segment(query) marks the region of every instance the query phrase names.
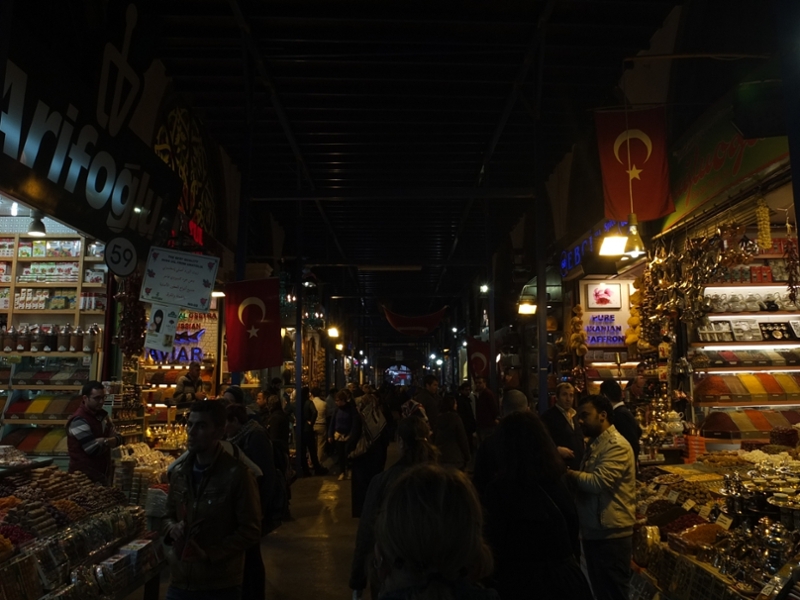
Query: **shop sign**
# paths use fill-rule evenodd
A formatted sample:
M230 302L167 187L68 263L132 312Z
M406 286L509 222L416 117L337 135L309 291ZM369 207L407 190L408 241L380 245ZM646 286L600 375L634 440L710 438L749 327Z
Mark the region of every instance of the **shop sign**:
M104 54L98 62L98 88L89 90L56 56L43 56L35 37L20 27L13 27L6 60L0 61L0 79L3 83L3 96L0 105L0 189L85 233L106 241L116 234L130 239L141 256L145 255L155 239L168 231L176 212L182 186L181 180L128 125L143 99L138 83L142 80L126 62L127 57L111 43L106 44Z
M183 307L201 312L209 311L211 298L220 258L177 251L159 247L152 247L149 253L139 297L140 301Z
M589 321L585 328L588 346L608 346L625 345L625 338L623 332L623 326L617 323L615 314L589 313Z
M695 124L687 142L678 150L671 153L670 169L671 189L676 211L664 219L662 231L666 231L696 211L705 204L725 193L729 194L745 184L755 175L789 158L788 138L784 136L744 140L732 124L731 100L727 98L716 105Z
M189 348L182 346L180 347L173 347L171 351L165 351L153 349L148 350L149 355L154 362L162 364L183 364L193 362L202 362L204 355L202 348L198 347L193 347Z
M560 268L562 277L566 277L569 272L574 268L580 265L583 259L587 253L594 253L596 248L599 250L602 238L611 230L618 227L623 229L627 224L627 222L619 222L612 220L605 220L586 234L576 243L561 253Z

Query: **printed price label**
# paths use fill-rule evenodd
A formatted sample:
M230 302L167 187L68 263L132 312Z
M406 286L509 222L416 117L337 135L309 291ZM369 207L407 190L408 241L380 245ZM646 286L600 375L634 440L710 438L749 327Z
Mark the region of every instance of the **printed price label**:
M716 523L726 530L730 530L729 529L733 523L733 518L725 514L721 514L718 518Z
M676 490L672 490L674 491L670 492L667 498L668 501L673 503L677 503L680 493L680 492Z
M659 487L658 494L660 496L662 496L666 494L668 490L668 486L666 485L662 485Z
M704 506L699 509L699 516L705 519L709 519L711 511L711 506L707 505Z
M689 499L683 503L682 508L687 511L691 511L696 505L696 501Z

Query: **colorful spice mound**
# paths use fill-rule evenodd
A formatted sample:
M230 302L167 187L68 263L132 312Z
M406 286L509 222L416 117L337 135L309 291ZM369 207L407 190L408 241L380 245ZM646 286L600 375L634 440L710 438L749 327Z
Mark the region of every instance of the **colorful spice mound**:
M691 543L706 545L713 545L717 540L719 534L724 533L724 529L719 525L712 523L703 523L693 527L681 534L681 538Z
M749 419L758 430L767 432L772 430L772 426L764 415L760 411L756 410L749 409L745 409L745 413Z
M787 446L793 448L798 444L798 430L793 427L775 427L770 433L770 444L772 445Z
M743 374L738 377L751 395L758 395L765 396L767 393L764 387L758 379L753 374Z
M703 378L695 387L694 394L699 398L706 396L719 396L730 395L731 391L725 383L721 376L715 375L710 375Z
M785 396L784 390L772 374L766 373L756 373L755 376L763 386L766 392L771 395Z

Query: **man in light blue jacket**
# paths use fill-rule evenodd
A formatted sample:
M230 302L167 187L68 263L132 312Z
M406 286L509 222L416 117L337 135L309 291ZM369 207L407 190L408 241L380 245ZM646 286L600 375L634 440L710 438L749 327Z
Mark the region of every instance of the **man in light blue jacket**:
M635 518L635 462L631 446L613 425L614 412L610 400L604 396L588 396L581 400L578 409L578 421L585 435L589 438L580 471L568 471L569 482L574 492L581 528L582 543L590 581L597 600L627 600L631 570L632 535Z

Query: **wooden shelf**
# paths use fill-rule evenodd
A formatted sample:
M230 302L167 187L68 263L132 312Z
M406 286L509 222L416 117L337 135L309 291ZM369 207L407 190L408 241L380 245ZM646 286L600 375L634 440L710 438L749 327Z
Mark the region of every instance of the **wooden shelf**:
M107 288L107 283L87 283L85 282L81 284L82 289L83 288Z
M105 315L107 311L105 310L81 310L79 315Z
M800 319L800 311L744 311L740 312L728 312L720 313L712 312L705 315L709 318L717 317L722 318L740 318L751 317L776 316L794 316Z
M777 400L755 401L712 402L704 401L691 403L692 406L699 407L707 407L724 408L728 407L732 408L737 407L759 407L782 406L800 406L800 399L796 399L794 400Z
M69 385L33 385L35 384L27 385L12 384L9 389L16 390L38 390L47 391L70 390L80 390L84 384L78 385L73 384Z
M772 282L764 282L760 283L756 282L731 282L709 283L704 286L706 288L730 288L769 287L774 287L787 288L787 282L777 281Z
M144 431L143 430L139 430L139 431L127 433L123 433L117 432L123 437L127 437L144 435Z
M800 372L800 365L790 366L769 366L747 365L740 365L738 366L720 366L704 368L694 368L695 374L701 373L730 372L774 372L778 373L783 372Z
M44 237L38 236L34 236L23 234L19 234L19 239L44 240L51 240L55 241L60 240L69 240L84 239L84 236L77 234L69 234L55 233L53 234L48 234ZM15 234L9 234L5 237L13 236Z
M83 259L85 263L103 263L105 259L103 258L105 257L88 256L84 256Z
M51 315L49 314L58 315L67 314L74 315L78 309L14 309L13 312L15 314L32 314Z
M63 426L67 424L68 420L64 419L61 420L57 419L22 419L4 418L4 425L32 425L55 426Z
M70 358L80 358L93 355L92 354L83 352L60 352L57 351L53 352L16 352L0 353L0 357L5 356L39 357Z
M80 282L74 281L76 282L16 282L16 286L21 288L25 287L38 288L57 288L61 287L68 288L76 288L80 286Z
M773 346L777 346L781 349L786 349L785 346L791 346L794 348L800 349L800 340L762 341L736 341L714 342L693 342L689 345L693 348L708 348L732 346L739 346L743 347L748 346L762 346L766 347Z
M81 257L16 257L17 262L80 262Z

